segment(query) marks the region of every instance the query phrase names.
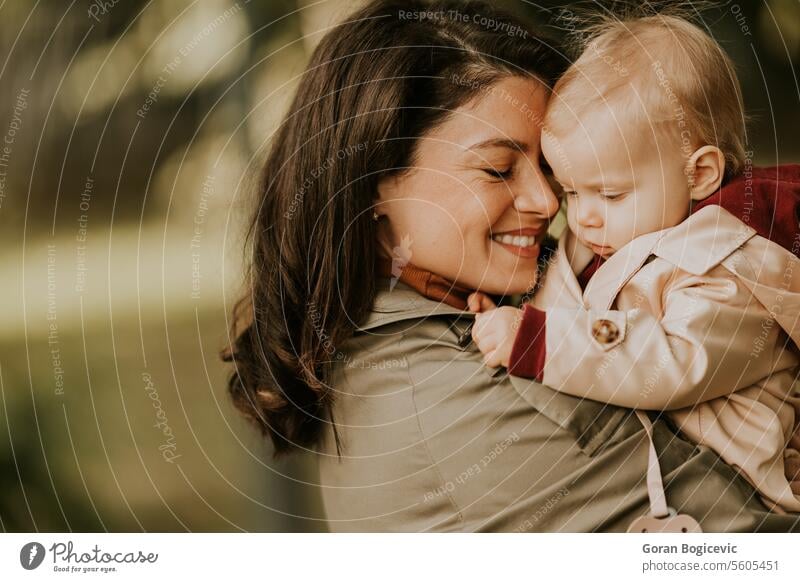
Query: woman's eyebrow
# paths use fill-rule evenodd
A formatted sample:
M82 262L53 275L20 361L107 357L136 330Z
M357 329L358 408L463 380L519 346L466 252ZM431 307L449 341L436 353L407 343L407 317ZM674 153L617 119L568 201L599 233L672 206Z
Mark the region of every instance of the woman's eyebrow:
M529 146L527 143L508 138L491 138L477 143L467 148L467 151L497 147L502 147L525 153L529 150Z

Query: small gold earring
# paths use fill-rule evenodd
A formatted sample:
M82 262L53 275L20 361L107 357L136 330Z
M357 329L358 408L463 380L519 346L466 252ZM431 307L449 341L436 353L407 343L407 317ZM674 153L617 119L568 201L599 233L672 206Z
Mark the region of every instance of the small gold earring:
M378 211L373 211L372 219L377 222L379 220L379 216L377 212Z

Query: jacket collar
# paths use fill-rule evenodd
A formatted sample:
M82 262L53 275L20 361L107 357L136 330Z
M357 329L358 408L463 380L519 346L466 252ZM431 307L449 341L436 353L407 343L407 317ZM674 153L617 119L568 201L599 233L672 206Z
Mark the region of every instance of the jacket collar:
M411 287L401 281L397 281L394 287L390 289L390 279L379 276L378 281L378 290L373 307L365 322L356 328L359 331L365 331L388 324L408 319L423 318L439 315L464 315L474 317L474 313L467 310L460 310L445 303L432 300L427 298Z
M587 286L584 295L584 301L588 306L598 309L609 309L619 292L635 273L639 271L653 254L694 275L702 275L717 265L756 234L755 230L747 226L720 206L712 205L699 210L677 226L638 237L613 255L600 267Z
M667 234L659 240L653 253L683 270L695 275L703 275L716 266L756 234L755 230L742 222L721 206L714 205L705 207L693 214L681 224L667 230Z
M557 276L558 280L563 282L564 287L558 290L560 292L568 293L571 299L581 301L583 293L576 275L588 266L588 264L571 264L568 255L566 243L569 236L572 236L569 230L566 228L558 243L559 250L554 256L555 259L548 268L557 270ZM547 272L545 272L543 277L547 277Z

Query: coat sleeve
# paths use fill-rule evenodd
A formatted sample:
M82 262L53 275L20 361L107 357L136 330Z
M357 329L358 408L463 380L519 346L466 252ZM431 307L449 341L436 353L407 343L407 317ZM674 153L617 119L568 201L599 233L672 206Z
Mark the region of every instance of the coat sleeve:
M578 306L549 308L546 313L546 353L542 381L553 388L572 395L632 408L663 410L677 409L725 395L752 384L768 375L773 365L779 330L766 311L752 296L735 276L720 268L713 270L713 276L686 276L664 292L663 317L659 318L643 309L617 310L588 310Z

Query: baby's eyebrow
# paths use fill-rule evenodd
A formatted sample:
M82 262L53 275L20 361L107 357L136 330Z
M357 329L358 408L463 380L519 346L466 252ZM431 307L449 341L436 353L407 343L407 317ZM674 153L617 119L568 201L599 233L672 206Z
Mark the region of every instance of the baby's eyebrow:
M626 178L618 177L618 178L602 180L592 180L582 185L588 190L599 191L614 191L618 190L622 187L629 187L632 182Z

